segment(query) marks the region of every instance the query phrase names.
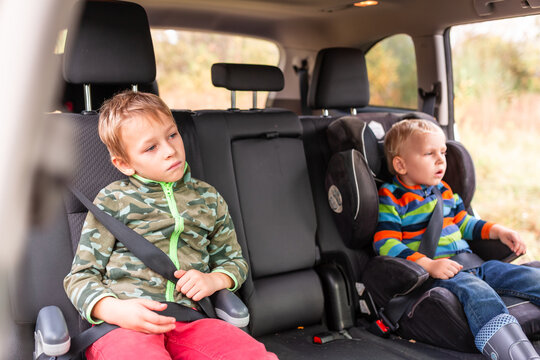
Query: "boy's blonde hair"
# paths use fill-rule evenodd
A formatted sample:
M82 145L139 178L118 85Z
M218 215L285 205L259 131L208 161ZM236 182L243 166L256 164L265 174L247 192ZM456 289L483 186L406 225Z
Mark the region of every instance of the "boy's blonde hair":
M391 173L395 175L396 173L393 164L394 157L399 156L402 150L402 147L406 140L413 134L418 132L423 133L436 133L438 132L444 134L441 128L431 121L420 119L405 119L394 124L385 136L384 145L384 150L388 168Z
M145 117L152 121L159 121L159 113L173 120L171 111L161 98L153 94L128 90L117 94L104 102L100 109L98 130L101 141L106 145L111 156L115 156L123 159L128 160L126 151L121 140L121 128L123 124L134 116Z

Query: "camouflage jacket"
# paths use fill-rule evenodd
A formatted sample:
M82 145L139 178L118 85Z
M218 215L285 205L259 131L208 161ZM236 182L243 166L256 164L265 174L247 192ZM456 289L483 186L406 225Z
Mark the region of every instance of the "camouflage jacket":
M187 167L183 178L173 183L158 183L137 176L114 182L100 191L93 202L101 209L121 221L168 254L178 269L194 269L204 272L222 272L231 277L234 283L233 292L245 281L248 269L247 263L243 257L226 203L214 187L192 177ZM97 323L90 315L93 307L102 297L113 296L121 299L144 298L159 301L173 301L189 307L197 307L194 302L175 290L174 284L148 268L108 231L89 212L82 229L80 240L70 273L64 278L64 287L68 296L83 318L92 323Z

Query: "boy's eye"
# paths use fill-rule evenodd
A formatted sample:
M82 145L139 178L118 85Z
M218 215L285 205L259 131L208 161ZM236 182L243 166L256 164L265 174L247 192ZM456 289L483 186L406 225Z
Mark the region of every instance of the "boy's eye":
M146 152L153 151L156 147L157 146L153 145L149 147L144 151Z
M176 132L172 133L168 136L171 138L171 139L177 136L179 134Z

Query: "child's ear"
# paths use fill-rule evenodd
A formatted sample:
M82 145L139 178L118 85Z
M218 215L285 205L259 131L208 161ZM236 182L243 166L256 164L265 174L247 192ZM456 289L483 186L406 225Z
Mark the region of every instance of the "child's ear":
M116 156L111 156L111 161L112 163L119 171L128 176L131 176L135 174L135 170L132 168L128 162L121 158Z
M395 156L392 161L392 164L394 169L397 174L401 175L405 175L407 172L405 161L400 157L399 156Z

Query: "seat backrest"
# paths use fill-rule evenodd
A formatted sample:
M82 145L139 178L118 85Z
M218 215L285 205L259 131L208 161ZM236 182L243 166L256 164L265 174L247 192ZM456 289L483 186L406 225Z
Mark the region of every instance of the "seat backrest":
M254 110L212 110L195 112L194 120L199 136L206 180L217 188L227 201L235 226L239 241L250 264L248 279L240 290L251 312L251 331L254 336L321 322L324 302L320 281L314 269L318 254L315 242L316 220L301 135L302 131L298 117L290 111L277 109L258 109ZM213 71L213 83L234 90L276 90L275 84L283 83L281 71L274 67L270 76L267 68L250 66L248 70L253 76L246 77L241 65L227 75L216 78L220 72ZM243 79L239 86L235 74Z
M75 335L89 326L80 316L67 297L63 288L63 279L69 271L87 210L69 193L65 190L65 200L61 209L55 209L54 221L43 227L30 229L27 244L19 267L12 282L14 286L10 292L13 326L9 359L31 359L33 346L33 331L38 312L43 306L56 305L60 307L65 317L71 336ZM148 83L155 80L155 63L148 22L144 9L137 4L122 2L87 2L83 11L80 29L69 29L66 47L66 61L63 66L66 81L76 81L82 84L93 84L98 82L104 86L121 83L136 84L140 82ZM61 122L66 123L73 129L69 139L73 142L74 167L70 183L91 199L106 185L125 176L112 166L108 152L98 135L98 114L53 113L46 116L45 121L51 124ZM194 126L190 112L178 112L174 115L184 139L188 163L193 163L192 170L195 176L202 172L197 146ZM141 63L131 59L148 59ZM127 25L130 31L125 31Z

